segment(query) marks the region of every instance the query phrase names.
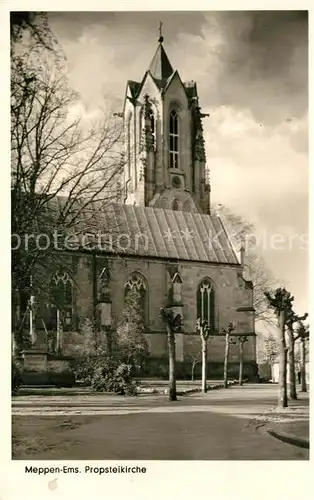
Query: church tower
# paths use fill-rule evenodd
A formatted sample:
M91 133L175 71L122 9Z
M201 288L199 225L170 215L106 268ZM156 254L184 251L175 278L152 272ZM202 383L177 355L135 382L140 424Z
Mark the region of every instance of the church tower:
M165 51L160 26L160 35L156 52L141 82L129 80L127 84L123 113L125 136L126 159L122 182L124 187L122 203L210 214L210 186L209 173L206 165L205 148L203 135L202 118L209 115L202 115L195 81L182 82L178 71L173 69Z

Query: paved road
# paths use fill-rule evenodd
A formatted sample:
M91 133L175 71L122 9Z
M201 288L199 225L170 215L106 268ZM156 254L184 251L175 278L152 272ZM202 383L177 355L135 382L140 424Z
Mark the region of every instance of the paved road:
M43 399L38 397L14 401L13 436L14 459L54 460L237 460L308 460L308 451L283 443L268 435L263 427L257 429L252 422L253 417L261 415L270 407L276 405L277 386L248 385L243 387L234 387L227 390L212 391L205 395L182 396L177 402L170 403L162 396L144 396L140 398L122 398L103 396L84 397L80 399L56 397ZM42 410L45 402L47 410Z

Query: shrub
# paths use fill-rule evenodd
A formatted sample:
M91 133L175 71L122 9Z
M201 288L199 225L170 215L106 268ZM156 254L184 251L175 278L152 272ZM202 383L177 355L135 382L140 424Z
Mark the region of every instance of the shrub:
M96 362L95 357L88 354L84 354L76 359L73 364L72 367L75 378L82 386L90 386L91 384L94 373L96 366L95 367Z
M114 392L115 394L126 395L137 395L136 384L131 375L132 365L124 363L117 359L110 357L100 349L94 355L85 355L77 359L73 368L77 380L84 386L89 386L94 390L98 392Z
M137 395L137 389L135 381L131 378L131 372L132 366L123 363L116 367L116 368L109 378L108 380L108 384L111 391L117 394L124 395Z
M22 383L22 370L19 362L14 358L12 358L11 377L11 388L12 394L17 394Z

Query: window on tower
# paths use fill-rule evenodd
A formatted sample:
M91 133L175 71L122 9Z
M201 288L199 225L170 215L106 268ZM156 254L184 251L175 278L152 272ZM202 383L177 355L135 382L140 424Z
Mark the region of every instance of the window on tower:
M172 110L169 117L169 168L179 168L179 130L178 115L176 111Z

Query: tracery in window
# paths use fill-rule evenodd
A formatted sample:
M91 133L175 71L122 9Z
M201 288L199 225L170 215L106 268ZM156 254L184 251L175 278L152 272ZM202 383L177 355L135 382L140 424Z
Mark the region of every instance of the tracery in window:
M68 329L72 326L73 318L73 284L71 279L68 273L63 270L58 270L51 280L51 286L52 318L51 316L52 327L57 327L57 317L59 313L61 321L64 329Z
M213 330L215 326L215 304L214 302L215 298L214 289L212 284L209 278L205 278L200 284L197 290L197 318L200 318L203 322L205 319Z
M125 298L129 292L133 290L137 292L141 311L144 324L147 324L148 316L147 292L147 288L144 280L140 274L135 273L125 282Z

